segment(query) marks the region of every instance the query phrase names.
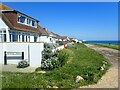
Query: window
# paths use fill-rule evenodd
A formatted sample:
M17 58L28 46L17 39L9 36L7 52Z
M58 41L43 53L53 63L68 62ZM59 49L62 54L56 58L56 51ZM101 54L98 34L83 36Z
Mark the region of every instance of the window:
M0 33L0 42L3 42L3 35L1 30Z
M52 41L51 37L50 40L51 41Z
M35 26L35 21L32 20L32 26Z
M12 42L12 35L11 32L9 38L10 36L10 42Z
M10 42L18 42L18 32L11 32L10 30Z
M26 34L26 43L28 41L27 36Z
M19 15L18 18L18 22L25 23L25 17L21 15Z
M6 29L2 28L0 28L0 42L6 42L7 40Z
M12 38L13 42L18 42L18 36L17 32L12 32Z
M21 42L21 37L20 32L18 38L19 38L19 42Z
M24 34L22 34L22 42L24 42Z
M34 42L37 42L37 36L34 36Z
M30 42L30 34L28 37L28 42Z
M4 34L4 42L6 42L6 34Z
M31 19L27 18L27 24L30 25L31 23Z
M18 19L17 17L18 21L17 19L18 23L19 23L30 26L35 27L37 26L37 24L36 20L33 19L29 17L18 13Z

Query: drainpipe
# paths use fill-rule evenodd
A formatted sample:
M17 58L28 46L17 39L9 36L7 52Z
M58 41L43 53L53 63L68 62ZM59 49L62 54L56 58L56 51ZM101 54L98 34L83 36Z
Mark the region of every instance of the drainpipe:
M28 62L30 65L30 48L28 44Z

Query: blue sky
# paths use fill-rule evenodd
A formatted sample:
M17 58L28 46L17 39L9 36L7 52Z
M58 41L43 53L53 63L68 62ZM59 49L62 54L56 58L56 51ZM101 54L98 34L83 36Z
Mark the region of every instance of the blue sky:
M48 28L48 30L59 34L62 35L66 35L70 37L77 38L81 40L117 40L118 38L118 3L116 2L77 2L73 3L67 2L55 2L57 3L51 2L15 2L17 3L9 2L4 3L4 4L12 8L31 16L39 20L40 22L38 23L44 27Z

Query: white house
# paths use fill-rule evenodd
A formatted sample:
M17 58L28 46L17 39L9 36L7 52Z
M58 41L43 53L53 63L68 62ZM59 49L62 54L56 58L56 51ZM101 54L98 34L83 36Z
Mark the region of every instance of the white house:
M40 31L40 40L41 42L50 43L54 43L55 45L56 41L55 38L57 37L54 35L50 32L49 32L47 28L42 28ZM39 27L41 27L40 24Z
M67 41L68 39L67 37L63 37L59 35L48 31L47 28L44 28L38 24L39 22L38 20L30 16L13 9L12 9L5 5L1 4L0 5L0 10L2 13L0 15L1 16L0 19L0 61L1 59L0 63L4 64L6 59L3 57L6 55L8 55L7 59L11 59L6 61L11 64L17 64L20 60L21 62L21 58L28 61L31 67L32 66L37 67L39 66L40 68L41 64L42 55L41 52L42 52L44 47L43 47L45 42L48 43L55 43L56 45L56 41ZM64 45L63 47L60 48L64 48Z
M68 36L61 36L63 42L64 41L69 41L70 40Z
M76 43L81 43L83 42L75 38L72 38L70 39Z
M38 20L37 20L33 18L18 11L14 10L2 10L2 18L0 18L0 33L1 37L0 38L0 42L37 42L41 41L39 39L39 34L40 32L38 26ZM15 18L12 18L13 17Z
M8 63L15 64L22 60L20 58L18 61L18 57L22 57L21 56L22 51L24 54L24 60L25 60L29 61L30 65L36 67L41 65L41 57L42 59L41 53L44 47L43 46L44 43L42 42L40 42L40 36L41 32L40 32L43 28L37 23L40 22L36 19L30 16L20 12L16 10L14 10L2 4L0 4L0 9L2 13L0 15L0 47L0 59L3 61L0 61L0 63L4 64L5 63L4 59L5 60L4 56L6 51L8 56L9 54L9 58L13 58L9 60L8 59ZM16 58L15 59L15 60L12 59Z

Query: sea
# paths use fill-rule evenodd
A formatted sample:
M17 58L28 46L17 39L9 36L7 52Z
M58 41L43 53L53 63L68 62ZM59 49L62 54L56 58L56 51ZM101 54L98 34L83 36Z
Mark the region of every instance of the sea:
M86 43L97 44L120 44L120 41L104 41L100 40L102 41L98 40L94 40L96 41L90 40L92 41L85 41Z

